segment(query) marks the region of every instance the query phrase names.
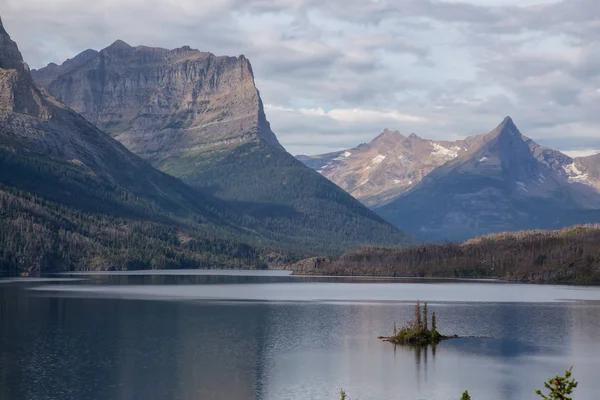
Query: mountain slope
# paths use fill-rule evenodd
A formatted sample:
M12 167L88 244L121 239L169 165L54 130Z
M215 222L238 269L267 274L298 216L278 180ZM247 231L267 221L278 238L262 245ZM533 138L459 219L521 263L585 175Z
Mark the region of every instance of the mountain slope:
M595 190L588 185L570 181L563 165L570 160L560 153L539 146L521 134L508 116L495 130L479 138L474 146L462 155L434 170L417 186L409 192L377 210L380 215L409 232L424 238L436 240L461 240L487 233L538 228L545 229L561 227L574 224L600 221L600 198Z
M264 265L260 252L233 238L244 236L237 217L216 200L188 187L180 181L155 169L80 116L37 88L15 42L11 40L0 21L0 269L25 270L118 269L142 268L244 266L249 267Z
M369 143L348 150L315 156L296 156L304 164L316 170L365 204L372 207L380 207L402 194L408 191L422 180L431 171L465 152L471 145L471 139L453 142L424 140L413 133L407 137L396 131L386 130Z
M244 57L219 57L185 47L169 50L142 46L132 47L119 40L91 57L79 55L68 65L50 66L34 72L34 77L59 99L108 132L130 150L151 162L156 167L215 197L226 200L237 213L246 215L288 248L302 251L336 253L359 246L373 244L397 246L412 242L409 238L333 184L296 160L281 147L266 118L249 61Z

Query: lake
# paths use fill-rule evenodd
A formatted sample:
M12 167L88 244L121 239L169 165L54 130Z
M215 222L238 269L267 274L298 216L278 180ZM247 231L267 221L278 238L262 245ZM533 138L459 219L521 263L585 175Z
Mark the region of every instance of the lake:
M227 271L160 271L150 272L60 275L55 279L0 279L0 399L183 399L338 400L341 387L355 400L458 400L466 388L474 400L535 399L534 389L543 387L543 381L573 366L574 376L580 383L574 395L577 400L596 399L600 389L600 288L508 284L488 281L468 282L442 280L294 277L285 272ZM430 312L436 311L440 332L465 336L493 336L489 339L457 339L443 342L434 349L399 348L376 339L378 335L390 335L395 321L400 325L411 318L416 300L428 301Z

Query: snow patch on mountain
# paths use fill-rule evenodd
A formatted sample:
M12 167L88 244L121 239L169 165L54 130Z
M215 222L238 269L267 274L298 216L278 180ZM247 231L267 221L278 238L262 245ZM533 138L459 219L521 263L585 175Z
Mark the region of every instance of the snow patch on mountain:
M339 156L333 159L333 161L340 161L345 159L351 156L352 154L351 152L347 151L346 151Z
M378 155L370 161L372 162L370 163L375 164L379 164L385 160L386 156L384 155Z
M432 152L432 156L436 157L445 158L456 158L458 155L459 148L455 146L449 149L434 142L432 142L432 147L433 145L434 151Z
M526 192L528 192L528 188L527 190L525 183L518 181L516 183L518 188Z
M562 167L566 173L568 177L568 181L572 183L577 183L590 184L588 178L588 174L583 172L573 163Z

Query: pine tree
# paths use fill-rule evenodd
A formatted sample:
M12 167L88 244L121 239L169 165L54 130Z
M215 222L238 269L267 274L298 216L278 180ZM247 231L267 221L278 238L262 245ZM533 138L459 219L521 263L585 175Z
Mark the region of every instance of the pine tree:
M471 398L468 392L469 391L465 391L462 396L461 399L462 400L471 400Z
M432 325L431 330L432 332L436 332L437 330L437 324L436 315L434 311L432 314Z
M421 308L419 299L418 299L415 307L413 325L414 323L414 330L421 333L422 329Z
M536 394L538 394L542 399L547 400L572 400L572 397L566 396L572 394L574 388L576 388L578 384L574 379L569 380L572 374L572 367L565 372L565 376L557 376L548 380L544 385L550 391L547 396L542 393L541 390L536 390Z
M424 331L428 331L428 307L427 302L424 303L423 312L423 329Z

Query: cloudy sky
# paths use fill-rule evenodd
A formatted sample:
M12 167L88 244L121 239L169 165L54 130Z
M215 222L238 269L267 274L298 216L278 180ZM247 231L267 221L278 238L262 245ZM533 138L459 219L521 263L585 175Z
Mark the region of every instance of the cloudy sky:
M87 48L102 49L118 38L132 45L142 44L171 48L187 45L219 55L246 55L251 60L269 120L283 145L292 153L313 154L353 147L370 140L387 127L433 139L455 139L490 131L507 115L512 116L522 133L547 146L586 154L600 148L600 0L591 0L229 0L0 0L0 12L5 25L33 69L52 61L61 62Z

